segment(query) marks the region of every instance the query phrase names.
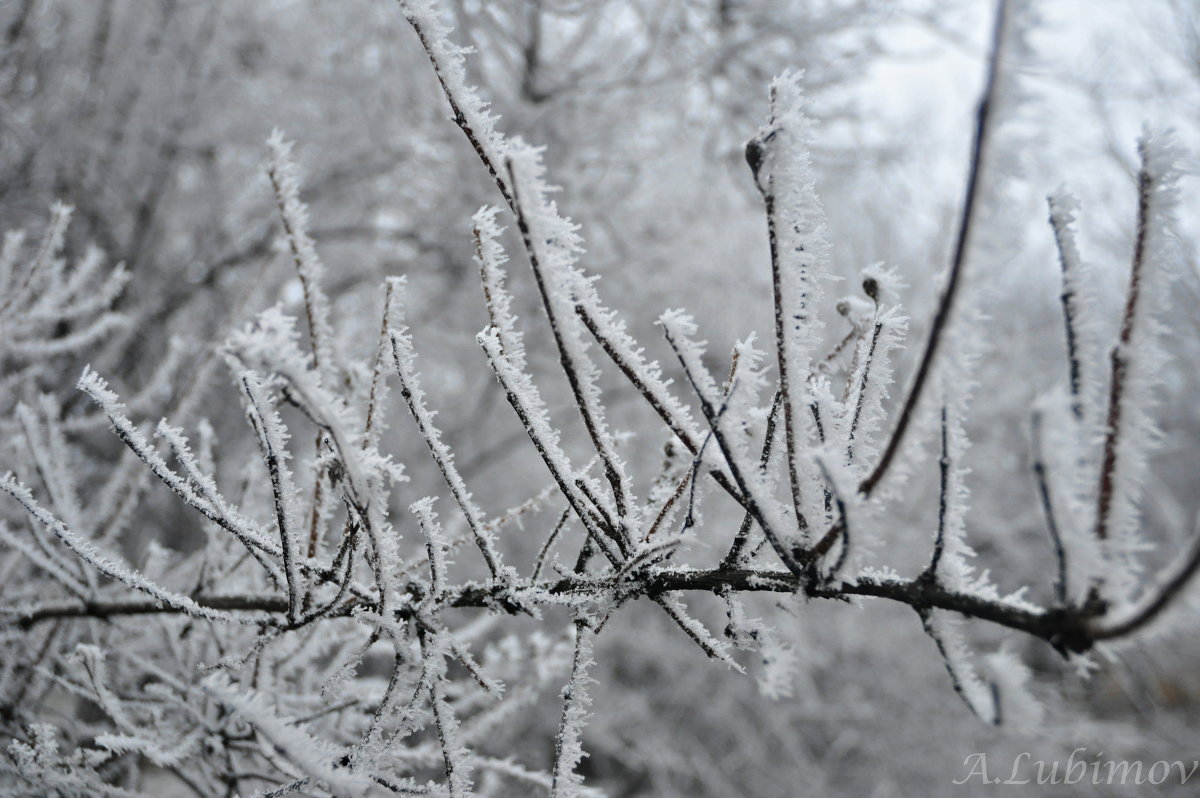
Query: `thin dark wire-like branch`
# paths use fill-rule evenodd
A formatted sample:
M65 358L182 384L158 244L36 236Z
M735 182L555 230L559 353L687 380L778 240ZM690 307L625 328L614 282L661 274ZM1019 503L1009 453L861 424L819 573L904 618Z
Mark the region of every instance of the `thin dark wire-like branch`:
M1126 636L1146 626L1161 614L1182 591L1200 569L1200 530L1194 534L1191 548L1177 559L1175 565L1170 569L1156 586L1147 591L1143 599L1123 617L1100 619L1091 624L1089 633L1093 640L1108 640Z
M883 327L882 323L877 322L874 327L873 333L860 378L855 406L847 438L846 461L849 465L853 460L853 448L866 398L870 375L870 370L874 359L877 346Z
M653 410L690 452L695 455L699 447L699 442L680 420L674 417L663 403L645 383L634 367L623 358L613 343L603 332L585 307L576 304L576 312L596 341L638 393L642 395ZM729 495L745 507L745 500L737 488L722 471L710 470L709 474Z
M713 424L710 428L693 460L690 476L689 494L684 522L680 534L695 526L695 510L698 476L705 451L715 433L715 429L728 408L731 396L736 387L736 381L730 383L723 396L721 405L717 410Z
M271 480L274 510L280 538L284 576L289 598L288 620L290 624L296 622L302 609L304 586L298 583L294 575L300 571L293 559L299 554L295 538L296 530L292 529L288 520L284 505L292 498L285 496L282 481L282 470L286 467L281 460L287 454L275 451L267 428L266 413L256 404L254 391L250 385L248 376L242 376L242 385L248 408L254 412L248 414L256 433Z
M1060 298L1063 314L1067 350L1069 385L1072 398L1072 412L1077 420L1082 419L1081 372L1076 325L1078 311L1074 285L1079 276L1072 273L1072 262L1069 254L1066 224L1055 214L1055 197L1047 198L1050 209L1050 220L1058 252L1062 276L1062 291Z
M608 440L601 433L600 426L591 403L586 395L580 378L579 367L566 344L564 335L544 273L539 243L534 234L518 193L513 163L510 159L506 164L510 182L515 216L548 322L558 351L560 363L592 444L604 465L606 478L612 489L618 515L622 520L628 513L628 498L625 493L622 471ZM627 533L622 522L620 530Z
M565 527L570 517L571 509L568 507L560 516L557 522L538 553L535 559L531 576L531 580L535 581L539 578L549 552L551 548L561 532Z
M456 736L457 722L445 696L445 665L440 663L436 669L440 675L430 674L428 685L437 734L440 743L443 759L444 769L451 798L466 798L462 789L464 785L469 792L469 771L459 759L460 753ZM431 653L426 630L418 625L418 640L424 657L444 658L444 654L437 645Z
M569 475L563 472L534 428L530 409L514 389L501 365L489 356L489 362L509 402L538 453L550 472L555 482L586 530L597 546L614 565L621 561L620 553L611 548L613 539L617 537L616 531L602 521L589 507L587 498Z
M569 735L578 736L581 710L578 703L585 698L586 674L590 656L588 652L589 644L586 636L595 634L585 616L579 613L573 621L576 634L569 681L563 691L563 703L558 732L555 738L555 750L551 778L550 795L560 796L560 784L571 781L575 764L568 742Z
M383 379L383 363L385 358L384 354L391 340L390 331L390 318L393 305L396 281L389 279L385 285L385 293L379 333L378 343L372 365L372 377L370 385L364 429L364 436L363 445L365 449L369 445L370 435L374 431L378 397L380 385Z
M789 481L790 493L799 528L803 531L809 525L802 511L799 476L796 466L796 427L799 419L794 419L791 399L794 388L792 384L787 363L781 267L777 229L778 225L773 175L764 194L768 229L769 249L772 272L772 289L777 362L779 374L779 389L784 398L783 405L786 457L786 467ZM772 92L772 108L774 108L774 92Z
M984 159L1007 22L1007 0L998 0L985 84L978 107L971 158L969 163L964 202L959 223L953 256L947 280L931 325L929 335L912 383L901 408L896 425L875 468L860 484L859 491L869 497L887 472L905 436L930 373L945 329L950 318L968 251L975 210L979 198Z
M426 410L416 385L416 374L405 367L397 339L391 337L391 350L400 385L401 394L436 465L468 525L491 576L496 578L501 571L500 557L476 508L472 503L464 481L455 464L450 449L440 438L440 433L432 426L430 415Z
M1128 366L1128 349L1131 343L1135 326L1149 231L1149 208L1154 182L1149 170L1148 154L1143 152L1143 163L1138 179L1138 203L1136 237L1128 290L1117 344L1111 352L1111 374L1105 438L1097 499L1097 510L1095 530L1096 538L1106 540L1114 495L1119 442L1121 431L1124 392Z
M969 698L957 668L954 664L946 643L933 624L931 610L918 610L925 632L933 639L940 654L954 690L972 712L976 714L980 720L994 726L1000 725L1001 718L998 688L995 684L991 684L991 695L993 702L993 712L991 718L984 718L980 712L980 708L975 706Z
M945 548L945 535L946 517L948 506L949 475L951 466L949 451L949 439L946 408L944 404L940 411L940 431L939 484L937 526L931 559L925 571L927 578L936 579L938 568Z
M777 420L783 397L781 391L776 391L772 403L771 409L768 415L764 439L760 453L759 468L764 470L768 467L776 434ZM744 515L731 547L722 562L722 567L732 567L739 564L746 548L754 518L748 510Z
M1054 584L1055 598L1059 605L1066 605L1068 593L1068 575L1065 548L1061 537L1047 476L1043 449L1042 426L1042 413L1035 411L1031 419L1033 458L1032 469L1037 483L1040 500L1051 544L1054 552L1057 565L1057 575Z
M692 484L692 494L694 498L694 477L697 470L695 463L699 463L699 458L695 458L693 467L678 481L675 489L663 504L653 521L642 538L642 543L646 543L655 534L674 506L682 496L684 492Z
M701 627L699 631L688 624L689 618L669 602L663 594L651 596L652 601L659 605L667 615L708 658L730 663L734 662L713 646L713 642L703 636L700 632L709 633Z
M837 508L838 516L814 553L818 557L822 556L831 548L836 537L840 536L842 540L842 548L836 561L825 577L825 581L833 581L844 565L849 555L851 529L846 504L836 484L824 462L818 459L818 463L827 486L826 490L827 502L832 502Z
M703 413L734 478L739 490L746 501L747 510L759 524L770 544L785 565L794 573L798 575L803 571L779 536L779 532L773 528L767 520L756 498L751 491L738 463L733 450L720 426L720 420L710 400L704 393L673 336L668 328L664 326L664 333L667 341L675 353L687 379L697 396Z
M419 21L405 9L405 17L414 30L433 67L440 85L454 115L454 120L469 142L495 182L506 203L513 212L517 211L515 198L499 169L500 165L495 163L479 137L470 124L454 92L446 81L443 66L437 57L427 33Z

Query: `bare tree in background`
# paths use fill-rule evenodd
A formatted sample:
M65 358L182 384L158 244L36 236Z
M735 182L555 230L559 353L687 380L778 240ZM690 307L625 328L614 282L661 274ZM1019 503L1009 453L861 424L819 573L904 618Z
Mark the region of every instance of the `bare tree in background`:
M944 664L949 685L985 725L1037 724L1043 708L1027 691L1030 670L1007 648L981 657L963 634L963 620L1043 644L1085 669L1095 648L1135 636L1172 609L1200 565L1196 537L1158 573L1142 568L1141 512L1158 437L1152 420L1164 362L1160 313L1178 267L1170 239L1181 155L1167 134L1146 134L1140 145L1134 249L1116 341L1104 340L1094 269L1075 244L1076 199L1058 191L1048 205L1062 273L1063 387L1034 414L1034 475L1045 523L1043 568L1001 578L1022 588L1009 592L970 562L966 457L979 329L963 284L980 226L981 191L1012 50L1021 44L1024 4L999 2L949 269L902 390L890 398L897 356L909 335L895 269L867 267L844 297L832 299L831 248L809 151L812 132L800 75L786 72L769 83L770 114L744 152L763 205L773 316L767 336L746 336L725 360L699 340L700 324L678 309L658 318L664 342L637 342L580 263L584 241L552 199L540 150L506 134L467 78L465 54L431 1L405 0L399 8L427 56L455 123L500 197L461 225L479 273L488 326L476 336L492 386L516 419L542 487L488 511L455 457L425 389L404 279L388 278L372 310L370 341L343 338L289 142L278 132L268 142L267 176L302 300L295 315L277 304L232 333L221 348L256 456L238 460L205 419L186 430L170 419L201 414L200 391L216 377L216 360L193 370L167 359L149 385L172 384L169 416L152 427L136 420L155 409L156 390L123 399L89 366L77 382L91 404L65 409L51 394L30 402L24 386L133 321L115 309L129 274L94 253L70 263L62 255L71 210L58 205L38 247L11 233L0 254L1 407L14 418L11 470L0 482L5 493L0 731L7 746L1 785L11 795L255 794L589 795L585 724L610 710L593 700L598 648L635 603L652 607L701 660L758 676L764 716L792 695L795 649L780 626L757 617L755 596L779 597L798 613L880 600L910 610ZM160 483L202 523L203 544L183 553L152 543L133 557L125 531L157 523L145 506L149 483ZM560 376L535 373L507 271L506 241L516 241ZM903 546L922 552L917 569L896 552L892 518L914 501L913 483L933 475L932 527ZM644 405L655 424L635 434L668 438L661 464L634 461L645 451L616 427L616 390ZM402 405L425 452L400 463L386 452L389 412ZM522 732L556 686L556 733L534 739L532 759ZM132 467L112 469L94 430L108 424L131 454ZM526 47L521 89L534 104L549 91ZM413 495L406 487L423 471L437 476L439 495ZM693 606L713 595L724 617L715 625ZM923 438L933 442L935 462L922 461ZM649 361L654 346L670 365Z

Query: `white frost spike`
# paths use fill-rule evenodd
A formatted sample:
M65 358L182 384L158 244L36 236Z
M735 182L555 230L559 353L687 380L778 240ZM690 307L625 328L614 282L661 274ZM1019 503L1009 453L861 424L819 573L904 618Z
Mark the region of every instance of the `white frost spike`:
M206 678L202 685L204 690L243 718L292 765L338 793L364 795L371 785L370 779L338 765L344 753L336 746L309 733L307 725L277 715L277 703L267 694L235 685L225 674L217 673Z
M670 380L663 378L660 364L656 361L646 361L643 347L627 332L626 324L618 318L616 312L605 308L596 294L594 281L588 281L578 287L576 301L585 314L586 324L596 337L602 341L607 351L637 389L645 394L652 406L675 435L691 449L698 449L704 433L697 426L687 405L675 397L670 390Z
M432 508L436 498L427 497L410 505L410 511L416 515L426 540L431 576L431 596L435 597L446 585L447 562L445 557L446 547L440 524L436 521L437 515Z
M0 395L6 395L48 366L46 359L79 351L130 324L130 318L109 309L128 282L129 275L122 265L103 273L103 254L92 246L69 272L61 253L67 227L71 217L71 207L55 202L50 221L36 253L27 268L19 268L24 234L20 232L6 234L0 253L0 322L5 332L0 338L0 355L13 362L6 364L6 376L0 380ZM18 368L20 360L30 363L27 369Z
M758 687L763 696L773 700L791 698L794 694L798 663L795 648L781 638L777 630L765 624L760 619L748 617L743 601L728 592L725 596L729 623L725 633L737 648L749 651L757 651L762 661L762 669L757 678Z
M598 385L599 371L588 353L587 331L575 309L582 295L590 291L592 281L577 268L576 262L583 249L577 225L560 215L556 205L547 195L557 189L546 184L540 149L515 142L510 144L509 164L520 225L543 304L560 356L560 361L590 436L603 463L621 516L636 512L637 504L632 495L632 483L608 427ZM622 519L625 530L636 527L636 518Z
M276 306L261 313L254 322L230 336L225 348L236 372L248 369L266 375L276 375L288 384L289 396L328 436L345 471L345 488L353 505L359 509L369 507L374 492L384 484L383 459L373 447L363 447L362 423L352 415L341 395L325 385L311 366L311 359L298 347L295 320Z
M130 276L123 264L119 264L101 280L97 279L104 261L103 251L91 246L68 275L58 274L50 284L43 287L19 323L27 327L59 320L93 316L108 309L124 289ZM53 264L61 266L62 260L55 260Z
M665 594L654 599L666 613L708 657L718 660L739 673L745 674L744 668L732 658L728 652L730 646L727 642L716 639L702 623L690 615L682 602L670 594Z
M694 320L681 310L670 310L661 315L658 322L691 378L702 401L708 403L717 417L715 425L730 446L728 468L740 475L746 489L761 515L764 531L776 552L785 563L791 562L790 549L795 541L782 536L788 531L795 528L781 504L773 496L773 482L768 472L760 468L756 454L751 454L749 439L730 425L724 415L719 413L720 389L703 363L704 345L693 340L697 330ZM713 470L726 470L718 456L719 447L713 444L704 451L705 465Z
M929 610L922 618L927 633L933 638L943 658L955 690L981 721L993 725L997 720L997 706L992 687L981 680L971 660L971 653L959 629L961 621L948 613L937 610Z
M411 338L405 328L392 331L391 338L393 359L399 376L402 395L434 460L467 522L492 576L499 576L501 564L492 533L455 465L453 454L441 438L441 433L433 421L433 415L426 406L424 393L415 366L416 357Z
M1039 728L1045 713L1044 706L1028 691L1032 680L1030 670L1015 653L1004 648L984 657L985 664L991 675L998 692L999 710L999 723L1014 729L1032 731Z
M82 538L68 528L56 517L37 503L29 490L15 479L10 472L0 478L0 489L14 497L34 519L50 531L73 553L101 574L121 582L131 588L145 593L158 601L195 617L230 623L238 622L231 614L200 605L187 596L176 593L156 584L114 555L102 551L92 543Z
M1101 304L1098 287L1103 281L1095 266L1082 258L1078 247L1074 225L1081 207L1079 200L1063 186L1048 197L1049 217L1058 249L1062 274L1064 312L1067 316L1068 332L1072 339L1068 342L1074 350L1076 372L1070 374L1071 391L1074 402L1073 411L1085 422L1082 430L1088 443L1096 436L1103 405L1103 381L1101 371L1105 361L1099 315Z
M732 428L742 428L744 434L754 434L761 427L765 412L759 405L760 394L767 385L762 364L766 353L756 348L756 334L752 333L734 344L732 356L735 370L732 374L733 379L722 388L727 406L726 415Z
M44 571L50 578L81 599L87 600L92 596L90 588L81 581L79 577L72 573L73 569L53 555L53 549L32 544L23 537L11 533L6 524L0 523L0 540L5 546L20 552L36 566Z
M35 294L38 288L53 282L54 274L61 266L61 262L56 266L57 255L61 252L65 236L73 211L73 207L56 201L51 208L51 219L33 263L25 274L19 285L6 292L6 298L0 302L0 315L15 305L19 307L30 294Z
M378 449L381 436L387 425L384 412L389 394L389 388L386 376L390 371L387 365L392 347L391 332L403 327L404 307L403 298L407 283L405 276L390 276L385 279L383 287L384 303L379 337L374 355L368 392L362 447L366 449Z
M21 402L17 405L16 412L31 453L54 507L67 525L83 533L91 531L80 504L74 476L75 471L61 426L58 421L60 410L51 395L42 395L39 402L44 424L39 422L38 415Z
M1095 500L1095 467L1084 470L1080 468L1081 461L1096 464L1096 436L1084 436L1074 414L1074 399L1064 387L1039 397L1035 404L1034 434L1032 442L1043 461L1045 477L1056 524L1065 553L1068 600L1081 603L1106 570L1102 547L1094 534Z
M698 332L698 327L693 317L683 309L670 309L660 314L658 322L696 384L697 392L710 402L716 402L722 393L719 386L703 363L703 359L706 349L706 343L693 340Z
M582 747L581 734L588 717L588 710L592 702L587 689L592 680L588 675L588 670L594 661L592 657L592 638L594 634L590 619L580 614L575 621L575 650L572 662L570 679L562 692L564 703L558 734L555 743L555 759L552 773L551 798L576 798L582 795L582 777L575 770L586 755Z
M566 454L560 446L560 434L552 423L537 387L526 372L515 369L502 352L502 347L496 330L490 328L479 333L476 338L484 351L494 372L523 424L527 433L558 486L593 539L613 563L619 560L618 553L613 551L611 542L598 531L590 501L575 483L575 473Z
M316 365L321 372L324 385L333 389L336 375L333 345L333 330L330 318L330 305L322 285L325 269L308 234L308 207L300 200L300 182L292 154L293 142L286 141L281 130L275 128L267 142L270 152L270 163L268 172L280 211L285 232L302 287Z
M143 798L145 794L128 790L106 783L96 769L110 757L107 752L90 749L77 749L68 754L61 750L57 729L49 723L30 723L28 729L29 743L16 738L7 746L12 766L5 768L33 787L32 792L8 793L26 795L71 795L104 796L108 798Z
M851 378L851 391L847 399L846 415L844 428L847 438L845 452L854 472L861 480L879 453L880 444L876 437L885 419L884 401L889 397L889 387L893 382L893 353L903 348L908 319L897 307L888 307L877 312L860 340L855 360L857 367Z
M76 387L87 393L101 408L109 420L115 432L149 469L181 498L212 521L221 525L233 534L249 549L261 551L273 557L281 557L281 549L261 534L254 523L244 517L221 497L211 480L201 475L181 435L174 435L169 425L160 425L160 434L183 455L179 460L187 472L187 480L170 468L154 447L128 417L117 395L110 390L105 380L88 366L81 375ZM274 574L274 566L266 560L259 560Z
M94 693L93 698L97 704L117 726L127 731L133 730L134 725L121 705L121 701L108 686L109 680L105 651L94 645L80 643L67 658L81 668Z
M840 524L843 530L841 539L835 542L826 556L829 577L833 578L841 574L858 572L875 551L878 533L873 531L874 524L864 522L867 515L864 511L861 495L856 490L857 481L856 474L850 467L843 464L841 454L827 449L816 456L818 466L830 492L835 516L829 519L829 523L839 523L836 513L841 510Z
M247 401L247 415L258 437L259 445L268 468L274 497L275 517L281 547L284 569L289 596L288 621L294 623L299 617L304 589L304 584L300 561L300 541L302 511L299 506L299 496L287 460L291 458L286 446L290 436L267 393L259 375L247 370L240 377L239 381Z
M372 444L372 437L362 421L353 415L342 394L330 389L322 382L319 372L311 367L312 359L299 349L294 319L275 306L260 314L254 322L231 335L224 351L235 373L251 371L272 375L272 386L286 389L288 400L296 404L322 432L322 446L330 448L343 473L341 484L342 499L359 519L376 555L371 563L379 590L383 614L387 615L394 592L392 584L401 567L394 537L388 534L385 520L388 483L403 477L399 469Z
M1120 336L1115 353L1108 418L1115 423L1109 428L1101 468L1096 535L1103 540L1111 562L1110 587L1112 598L1126 602L1135 591L1140 565L1137 558L1145 546L1140 531L1140 514L1138 506L1149 472L1149 456L1162 440L1151 414L1159 399L1161 382L1168 356L1160 342L1167 331L1155 314L1170 303L1169 288L1176 274L1170 231L1177 205L1180 153L1171 135L1145 133L1139 143L1143 166L1140 181L1141 224Z
M434 716L441 745L450 798L465 798L472 794L472 773L474 766L473 755L462 743L459 722L446 697L447 675L447 658L453 656L452 645L446 634L441 632L433 632L427 636L424 646L424 660Z
M5 232L3 243L0 247L0 294L7 296L12 289L15 273L16 264L25 239L25 234L23 230Z
M970 491L965 480L971 470L963 465L969 445L963 423L963 409L957 395L946 395L942 419L941 442L944 448L944 462L938 465L944 472L944 488L940 497L938 532L943 549L937 575L951 590L969 590L974 581L974 568L968 560L976 555L966 540L966 515L969 508Z
M812 355L820 342L823 325L814 313L823 293L820 281L835 279L828 271L829 248L825 214L816 192L816 180L810 153L812 121L804 113L806 103L801 84L802 74L786 72L771 82L772 118L760 135L764 140L767 156L758 180L766 179L778 223L776 231L785 327L785 347L791 374L799 381L810 372Z
M499 118L492 114L488 105L473 87L468 86L464 55L471 51L453 43L449 38L452 30L442 22L436 3L431 0L400 0L401 11L416 31L432 63L440 83L455 113L455 120L464 128L485 164L499 185L506 187L507 179L500 172L508 147L507 143L496 127ZM510 196L505 188L506 198Z
M482 207L472 218L476 244L475 260L480 270L481 280L491 324L497 330L504 354L515 369L521 370L525 369L525 354L522 334L516 327L516 319L511 310L512 298L505 285L507 276L503 265L509 260L499 240L503 230L496 224L497 207Z
M145 756L156 765L166 767L177 765L188 755L194 752L199 735L193 731L179 739L173 740L160 729L140 727L126 712L121 700L109 687L110 680L104 650L95 645L79 644L67 658L83 671L86 683L92 688L93 694L89 696L105 713L122 733L118 734L101 734L96 737L96 745L118 754L135 751Z
M804 114L805 102L799 73L785 72L771 82L771 118L747 150L758 153L760 161L753 165L756 180L766 202L771 236L775 325L778 365L785 402L784 411L790 456L789 473L794 481L793 494L808 490L818 478L800 456L799 430L808 410L807 382L824 326L816 313L823 294L822 283L831 279L825 213L816 193L815 176L809 151L812 121Z
M764 626L759 629L760 640L759 649L763 666L757 681L761 694L768 699L777 700L793 698L795 691L795 684L798 666L796 654L794 648L782 639L775 630Z

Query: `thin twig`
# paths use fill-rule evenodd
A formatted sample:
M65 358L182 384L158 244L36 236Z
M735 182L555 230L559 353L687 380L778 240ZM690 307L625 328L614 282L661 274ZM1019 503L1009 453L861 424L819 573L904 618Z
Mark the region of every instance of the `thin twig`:
M1135 326L1149 231L1149 208L1154 182L1149 170L1148 155L1144 153L1143 165L1138 178L1138 203L1136 237L1129 284L1118 341L1111 354L1111 373L1105 437L1097 500L1095 535L1100 540L1106 540L1109 532L1110 516L1114 497L1119 442L1123 411L1123 402L1128 363L1127 357Z
M895 427L875 468L860 484L859 491L869 497L887 472L905 436L930 373L945 329L948 324L968 252L975 210L981 189L985 153L1007 23L1007 0L998 0L984 89L977 110L975 131L963 205L950 269L913 382L906 395Z
M926 578L935 579L945 546L946 519L948 507L949 476L951 465L949 450L949 439L946 408L944 404L940 411L940 453L938 462L939 470L939 481L937 526L931 559L925 571Z
M776 434L777 420L782 401L782 393L777 390L773 397L771 409L768 415L765 433L759 460L759 468L765 471L769 463ZM747 511L744 515L731 547L722 562L722 567L732 567L740 564L752 528L753 516Z
M1057 566L1057 574L1054 584L1055 599L1059 605L1066 605L1068 593L1068 574L1065 548L1061 537L1047 476L1047 471L1044 458L1042 428L1042 414L1035 410L1031 419L1033 458L1032 469L1037 483L1039 495L1050 541L1054 552Z
M518 184L512 160L508 160L506 164L517 223L527 254L547 319L558 351L560 363L592 444L604 465L606 478L612 489L618 515L622 520L619 526L620 531L625 532L623 520L628 513L628 500L623 472L606 432L602 431L603 420L597 417L600 411L585 393L579 367L566 343L562 327L563 321L559 319L550 287L547 283L539 239L533 230L517 189Z

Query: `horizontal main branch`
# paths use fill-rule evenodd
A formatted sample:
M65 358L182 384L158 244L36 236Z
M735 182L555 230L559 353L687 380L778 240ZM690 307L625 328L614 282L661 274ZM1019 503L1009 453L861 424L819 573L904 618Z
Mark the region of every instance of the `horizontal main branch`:
M733 568L667 570L646 574L640 579L582 579L575 577L517 585L498 583L479 584L448 590L438 604L445 608L503 608L512 613L520 611L521 601L539 593L560 597L583 593L610 592L626 598L653 597L680 591L797 593L801 587L800 577L785 571L767 571ZM853 596L886 599L907 605L918 611L939 609L1003 626L1042 639L1063 653L1087 651L1096 640L1096 619L1072 608L1033 609L948 589L932 580L918 577L914 579L866 579L813 588L808 595L812 598L845 600ZM182 610L150 600L135 599L47 605L9 616L9 622L26 629L42 621L75 618L110 620L118 617L154 614L182 614ZM283 595L198 595L193 598L199 606L230 612L260 612L272 616L287 614L288 602ZM345 617L353 608L373 606L368 602L354 598L323 617ZM418 597L424 586L415 583L409 586ZM409 611L404 607L398 611L402 615Z

